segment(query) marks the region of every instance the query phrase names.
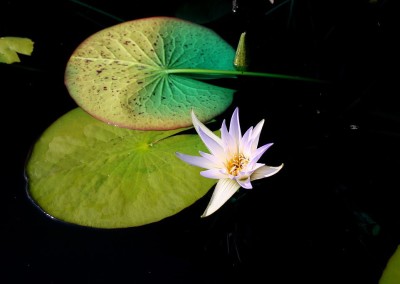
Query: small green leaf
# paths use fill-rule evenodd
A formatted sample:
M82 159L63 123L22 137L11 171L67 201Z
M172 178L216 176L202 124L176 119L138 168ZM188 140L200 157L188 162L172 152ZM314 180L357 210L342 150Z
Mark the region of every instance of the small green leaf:
M217 182L199 175L201 169L188 165L175 156L176 151L197 155L199 150L206 150L198 135L174 135L186 129L163 131L147 131L133 130L112 126L93 118L81 109L77 108L62 116L47 129L34 146L26 168L29 196L43 211L54 218L79 225L103 228L119 228L139 226L158 221L175 214L192 204L200 198Z
M0 37L0 62L4 63L9 64L16 62L20 62L20 59L17 53L25 55L30 55L33 51L33 46L34 44L32 40L27 38L11 37Z
M187 75L175 74L177 70L213 69L234 70L233 61L235 52L232 47L213 31L207 28L181 19L165 17L153 17L126 22L107 28L96 33L83 42L75 51L68 62L65 75L65 82L69 92L78 105L95 117L105 122L127 128L145 130L164 130L191 126L190 111L194 109L202 121L207 121L224 112L232 102L234 90L216 86L197 80Z
M400 246L398 246L396 250L392 256L390 258L387 264L379 281L379 284L399 284L400 282Z

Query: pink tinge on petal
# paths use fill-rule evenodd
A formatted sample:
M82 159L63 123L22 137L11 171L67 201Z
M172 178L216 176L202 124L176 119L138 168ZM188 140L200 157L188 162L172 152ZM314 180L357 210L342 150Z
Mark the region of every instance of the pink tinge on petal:
M211 154L205 152L199 151L199 154L203 157L209 161L215 166L212 166L216 168L220 168L224 167L224 162L219 159L215 156ZM212 168L211 166L210 168Z
M225 150L226 152L233 153L237 151L237 142L234 138L229 132L226 126L226 122L224 119L222 124L221 131L221 136Z
M236 179L237 183L242 187L246 189L252 189L252 186L251 181L249 176L247 179Z
M236 108L233 113L230 123L229 132L237 143L241 140L241 131L239 119L239 110L240 109Z
M222 170L217 168L213 168L205 171L200 172L200 174L204 177L212 179L222 179L227 178L227 176Z
M198 128L198 133L203 142L210 152L217 157L217 158L222 160L224 157L224 150L222 144L219 144L218 141L215 140L211 137L207 135L208 134L204 132L202 128Z
M252 141L251 137L252 135L253 127L250 127L245 133L242 138L240 143L240 147L239 152L243 153L246 157L250 157L252 153L252 147L251 149Z
M251 151L254 152L257 148L258 145L261 132L265 120L263 119L255 126L253 130L251 139L252 141Z
M251 158L250 163L249 161L248 167L252 168L258 161L261 157L273 144L274 143L270 143L265 145L264 145L256 150L254 154Z
M181 153L177 152L176 154L178 158L191 165L196 166L207 169L213 168L214 166L214 164L208 160L202 157L198 156L194 156L188 155Z

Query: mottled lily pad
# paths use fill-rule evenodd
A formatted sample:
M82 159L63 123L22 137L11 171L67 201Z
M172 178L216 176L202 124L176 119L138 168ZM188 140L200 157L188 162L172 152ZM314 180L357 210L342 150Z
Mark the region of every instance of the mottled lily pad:
M203 26L180 19L169 17L151 17L125 22L102 30L92 35L79 45L68 61L65 74L65 83L70 94L77 104L94 117L108 123L126 128L144 130L162 130L182 128L191 125L190 110L194 108L200 120L207 121L224 112L232 102L234 90L213 85L182 74L179 70L196 69L225 70L234 70L233 63L236 51L215 32Z
M189 166L175 156L176 151L196 155L199 150L205 151L204 145L198 135L190 134L174 135L185 129L162 131L148 131L132 130L109 125L98 120L89 115L80 108L76 108L60 118L45 131L35 145L27 164L26 172L28 183L28 193L32 200L47 214L59 220L84 226L103 228L121 228L139 226L158 221L175 214L192 204L206 193L215 184L215 180L207 179L199 175L200 168Z

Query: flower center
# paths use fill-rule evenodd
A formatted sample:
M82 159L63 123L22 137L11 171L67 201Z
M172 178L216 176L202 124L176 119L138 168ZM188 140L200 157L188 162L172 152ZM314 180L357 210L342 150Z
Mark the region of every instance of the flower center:
M244 155L240 153L235 155L228 161L227 166L228 173L234 176L237 176L242 169L246 167L249 161L249 159L244 156Z

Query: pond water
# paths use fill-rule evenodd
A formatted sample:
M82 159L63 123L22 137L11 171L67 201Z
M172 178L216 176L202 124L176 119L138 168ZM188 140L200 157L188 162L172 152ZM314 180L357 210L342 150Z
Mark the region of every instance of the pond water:
M152 1L148 3L119 1L73 1L61 0L50 4L43 1L7 1L2 7L0 22L0 36L29 37L36 43L31 56L21 56L21 63L0 65L3 107L1 114L4 161L2 169L2 237L1 253L3 260L2 283L237 283L245 281L249 283L357 283L370 284L377 283L388 260L400 242L400 210L397 202L400 130L400 110L397 103L398 86L394 74L396 57L394 1L306 1L228 1ZM266 118L261 141L275 143L265 156L268 165L285 164L284 169L275 176L256 183L253 191L242 191L219 211L207 218L199 218L210 198L211 191L196 203L177 214L156 223L134 228L106 230L82 227L54 220L36 208L27 197L24 169L31 148L46 128L76 105L69 95L63 81L66 64L74 49L84 40L95 32L123 21L161 15L176 16L202 24L214 30L234 47L242 31L248 32L249 70L317 78L329 82L324 84L285 80L246 77L216 80L216 84L237 89L232 105L219 119L229 119L234 108L239 105L243 130Z

